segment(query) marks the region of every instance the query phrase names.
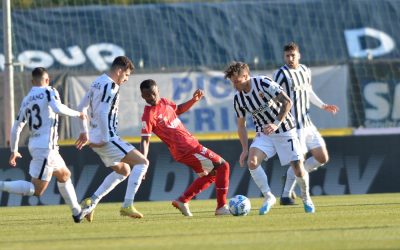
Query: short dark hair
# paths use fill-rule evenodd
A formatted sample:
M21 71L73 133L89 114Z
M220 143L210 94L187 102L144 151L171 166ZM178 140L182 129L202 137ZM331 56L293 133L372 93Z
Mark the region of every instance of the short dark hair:
M32 70L32 79L37 82L41 82L40 81L45 73L47 73L48 75L48 73L46 69L42 67L37 67Z
M300 52L299 46L294 42L289 42L291 43L286 44L283 49L284 53L286 51L292 51L294 50Z
M132 74L134 70L135 69L133 64L131 60L128 57L124 56L119 56L115 58L111 66L111 70L113 70L117 68L120 68L125 71L129 69L131 72Z
M140 89L141 91L145 90L150 89L154 86L157 86L157 83L152 79L148 79L143 81L142 81L140 85Z
M230 78L234 75L236 74L240 74L245 70L248 72L250 72L249 67L247 64L239 61L232 61L225 70L224 72L225 74L225 79L229 79Z

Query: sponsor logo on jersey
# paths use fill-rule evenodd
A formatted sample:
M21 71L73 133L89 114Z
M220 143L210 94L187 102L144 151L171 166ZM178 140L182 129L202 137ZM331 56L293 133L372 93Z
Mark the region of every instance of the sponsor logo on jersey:
M256 109L251 112L253 116L254 116L260 113L264 112L270 108L273 104L272 98L269 102L268 100L268 104L267 102L266 105L262 105L257 109Z
M180 118L176 118L168 125L167 126L167 127L172 128L174 129L178 127L181 122L179 119Z

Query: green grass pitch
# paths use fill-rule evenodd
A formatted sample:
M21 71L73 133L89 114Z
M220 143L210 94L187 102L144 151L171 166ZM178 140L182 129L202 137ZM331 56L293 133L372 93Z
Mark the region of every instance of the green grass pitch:
M326 196L313 197L316 208L316 214L305 214L302 206L274 206L267 215L259 216L258 209L261 205L262 199L251 199L252 209L248 216L240 217L228 216L214 217L215 200L195 200L191 202L192 218L184 217L168 202L136 202L135 207L146 216L142 219L132 219L118 216L120 203L100 203L96 210L94 222L73 223L69 210L66 206L0 207L0 249L97 249L204 249L208 250L215 249L249 250L264 249L400 249L400 193L389 194Z

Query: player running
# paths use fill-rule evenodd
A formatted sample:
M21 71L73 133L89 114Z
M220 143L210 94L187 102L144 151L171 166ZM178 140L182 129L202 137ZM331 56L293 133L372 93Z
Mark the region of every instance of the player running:
M195 180L177 200L172 201L172 205L181 211L184 216L192 216L189 207L189 201L196 195L207 188L215 181L216 190L217 206L215 211L215 215L226 215L230 214L229 209L226 204L226 196L228 192L230 168L228 162L209 149L201 145L197 139L191 134L190 134L177 116L187 111L197 102L202 98L204 94L202 90L196 90L193 95L192 99L182 104L178 105L171 101L165 98L160 98L158 86L154 80L149 79L142 82L140 86L142 97L147 103L142 117L141 152L147 157L149 151L150 137L152 133L156 134L167 146L173 158L177 161L193 169L199 177Z
M11 131L11 138L10 143L11 151L11 155L9 159L9 164L14 168L17 164L16 159L23 157L18 151L18 145L20 134L24 126L28 123L30 133L28 146L32 159L29 166L30 182L22 180L12 181L0 181L0 191L27 196L41 196L47 188L52 176L56 177L59 191L65 202L71 209L74 222L79 223L86 214L81 213L81 208L78 202L74 187L70 179L71 174L59 152L58 141L58 128L59 114L74 117L78 117L84 121L86 118L85 114L71 109L61 103L58 91L49 85L50 80L47 70L41 67L37 67L32 72L32 88L22 101L20 109Z

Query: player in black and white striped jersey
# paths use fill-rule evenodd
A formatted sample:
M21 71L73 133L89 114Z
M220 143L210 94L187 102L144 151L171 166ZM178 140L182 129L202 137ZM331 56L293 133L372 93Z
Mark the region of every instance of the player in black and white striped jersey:
M32 88L22 101L20 109L11 131L10 145L11 149L11 155L9 160L9 164L14 167L17 165L16 159L22 157L18 150L18 146L20 134L24 126L28 123L29 129L29 141L28 148L32 158L29 167L29 173L31 177L31 181L20 180L14 181L0 181L0 191L5 191L14 194L29 196L41 196L47 188L53 175L57 180L57 185L61 195L72 210L72 215L75 222L79 223L83 217L77 198L74 187L70 178L71 174L59 152L58 141L58 126L59 114L74 117L78 117L81 119L86 119L85 114L71 109L61 103L58 91L49 85L50 81L49 75L46 68L38 67L32 70Z
M310 151L312 156L305 160L304 165L306 171L311 172L315 170L326 163L329 159L327 148L324 140L312 122L309 114L310 102L320 108L326 111L334 114L339 110L337 106L323 103L320 99L313 91L311 81L311 70L306 66L300 63L301 56L298 45L292 42L284 46L284 60L286 64L276 71L273 78L284 90L290 98L293 104L291 109L291 113L295 119L298 137L304 154ZM295 205L293 192L296 180L293 170L289 168L286 175L285 185L282 192L280 202L281 205Z
M89 133L81 133L76 143L76 148L81 149L88 141L90 147L99 155L106 167L110 167L113 171L104 180L92 196L87 198L82 202L84 207L83 212L89 215L85 217L90 223L93 219L93 213L95 208L102 198L112 190L120 183L129 176L125 197L124 201L120 210L120 215L135 218L142 218L143 214L136 210L133 205L135 195L148 168L148 161L134 146L129 143L125 142L118 136L117 132L119 101L119 94L120 86L126 82L134 69L133 63L125 56L119 56L114 59L109 72L103 74L94 80L89 90L79 105L78 110L87 111L89 120Z
M234 107L237 115L238 133L242 148L242 152L239 160L242 167L245 159L248 156L247 164L251 175L257 186L259 187L265 198L262 206L259 210L260 215L266 214L276 202L275 196L271 193L266 173L261 166L261 162L278 154L280 160L282 165L290 164L296 174L298 182L302 191L302 196L306 213L312 213L316 210L309 194L309 188L308 173L304 170L303 163L303 156L295 129L294 119L290 113L291 103L290 99L279 85L266 76L261 76L251 77L248 65L242 62L232 62L225 71L225 78L229 78L237 91L234 96ZM246 128L246 113L251 114L257 132L249 150L248 145L248 136Z

